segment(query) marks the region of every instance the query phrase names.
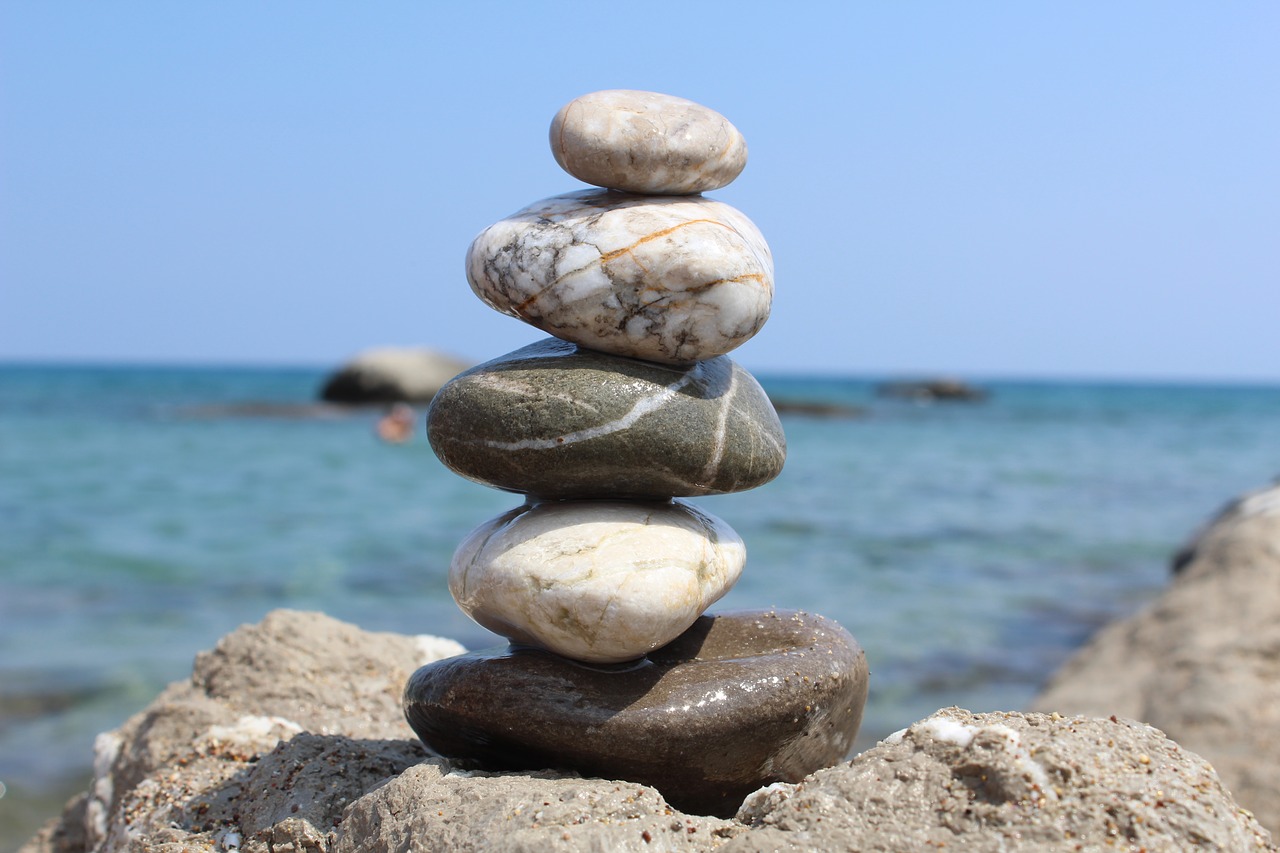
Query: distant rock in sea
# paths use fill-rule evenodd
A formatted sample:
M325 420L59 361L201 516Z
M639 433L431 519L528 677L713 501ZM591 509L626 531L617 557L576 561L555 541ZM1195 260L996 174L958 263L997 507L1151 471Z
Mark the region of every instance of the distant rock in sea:
M921 380L888 382L877 386L877 394L883 397L914 400L925 402L943 401L950 402L975 402L984 400L990 395L987 390L956 379L944 378Z
M1032 706L1041 710L1131 717L1147 722L1211 761L1242 805L1254 811L1260 823L1274 831L1280 830L1280 653L1280 483L1235 500L1174 557L1174 581L1158 599L1136 615L1107 626L1056 674Z
M185 420L215 420L231 418L250 418L296 420L335 419L351 418L354 413L349 407L336 404L307 402L301 403L252 400L248 401L185 406L173 410L173 417Z
M822 401L771 397L771 401L776 412L782 415L794 415L817 418L842 419L851 419L864 417L868 414L866 409L860 406Z
M471 364L429 349L385 347L363 351L325 379L319 396L324 401L349 405L372 405L398 403L428 403L443 385L459 373L469 368Z
M560 771L486 772L426 754L400 713L400 688L412 668L462 651L448 639L367 632L317 613L275 611L257 625L241 627L196 659L192 678L174 684L119 729L97 738L92 785L24 847L20 853L112 853L126 850L355 851L704 850L739 851L879 850L1052 851L1124 849L1276 850L1265 830L1230 798L1212 767L1153 728L1126 720L1011 713L974 714L954 708L937 712L847 762L815 772L797 783L771 784L749 794L731 819L679 811L651 786Z

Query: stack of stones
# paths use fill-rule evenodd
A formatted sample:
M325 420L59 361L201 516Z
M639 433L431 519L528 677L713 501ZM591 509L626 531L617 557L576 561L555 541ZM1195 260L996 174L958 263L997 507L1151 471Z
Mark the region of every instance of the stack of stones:
M406 686L405 714L426 745L439 754L493 769L563 768L654 785L678 808L713 814L732 813L746 793L773 781L795 781L846 756L860 721L867 685L866 659L850 635L828 619L799 612L771 611L702 615L736 583L745 563L745 544L727 523L677 498L737 492L764 484L780 473L786 444L776 413L755 378L724 355L757 333L769 315L773 286L772 254L757 227L738 210L699 194L728 185L746 165L746 144L737 129L718 113L684 99L638 91L604 91L580 97L561 109L550 126L554 158L569 174L601 188L538 201L482 231L468 251L466 275L483 302L554 336L466 371L440 390L430 409L427 432L437 456L461 477L526 496L525 503L478 527L456 550L448 581L456 602L474 621L512 641L510 646L451 658L421 668Z

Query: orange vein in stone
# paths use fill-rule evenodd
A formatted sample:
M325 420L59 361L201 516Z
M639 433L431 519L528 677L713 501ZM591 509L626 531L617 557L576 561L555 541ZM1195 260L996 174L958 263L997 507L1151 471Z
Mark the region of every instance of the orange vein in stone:
M631 254L635 248L645 243L668 235L691 224L704 223L722 227L738 233L733 227L723 222L713 219L701 218L687 221L646 235L630 245L601 254L598 262L603 265L624 255ZM519 312L524 311L549 291L555 288L561 282L562 276L527 297L515 306L514 311ZM749 274L732 279L726 279L709 283L701 287L720 283L754 278L763 282L762 277L758 274ZM632 260L647 274L648 269L633 255Z
M749 281L754 281L762 285L766 284L765 277L759 273L748 273L736 277L719 279L694 285L677 292L676 295L701 292L719 285L731 283L739 283Z
M684 227L698 223L705 223L727 228L733 230L728 224L712 219L693 219L646 235L628 246L601 254L600 263L607 263L623 255L631 252L637 247L650 241L664 237Z
M572 108L578 103L578 99L574 99L564 110L564 118L560 125L558 139L559 151L560 157L567 159L565 156L566 148L564 141L565 133L565 128L568 123L569 114Z
M730 278L721 279L706 283L702 286L706 287L726 283L734 283L752 280L763 284L765 279L763 275L759 273L749 273Z

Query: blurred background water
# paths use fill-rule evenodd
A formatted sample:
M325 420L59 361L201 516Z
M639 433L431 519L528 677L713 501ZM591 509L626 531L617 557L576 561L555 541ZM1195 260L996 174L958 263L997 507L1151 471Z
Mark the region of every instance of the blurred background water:
M444 580L453 549L469 529L520 501L453 476L433 456L424 437L396 447L373 439L374 412L327 418L225 416L206 407L250 401L309 402L323 377L320 370L0 365L0 785L0 848L10 849L87 782L93 736L144 706L166 682L187 676L194 654L237 626L279 607L320 610L368 629L451 636L474 648L496 642L455 609ZM1103 622L1137 608L1166 582L1170 554L1227 499L1280 475L1280 387L987 382L991 399L977 404L926 404L877 398L873 378L761 377L774 398L863 407L861 418L783 415L790 448L786 470L775 482L752 492L695 501L731 524L748 544L748 564L740 583L715 609L773 606L819 611L847 626L867 650L873 682L860 740L864 746L944 705L983 710L1022 708L1047 676Z

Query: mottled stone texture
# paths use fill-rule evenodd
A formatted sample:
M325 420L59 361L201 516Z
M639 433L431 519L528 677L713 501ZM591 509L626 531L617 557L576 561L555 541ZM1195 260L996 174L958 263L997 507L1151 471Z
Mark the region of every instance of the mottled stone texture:
M746 794L767 783L797 780L844 757L854 741L866 697L868 672L864 654L847 631L823 617L790 611L756 611L702 617L685 634L638 665L616 670L587 667L548 653L527 649L493 650L460 656L418 669L406 688L405 709L410 723L429 748L448 757L473 760L490 769L569 768L586 774L631 780L655 787L676 807L704 814L731 815Z
M771 307L774 273L771 253L761 233L747 217L727 204L699 197L651 197L596 190L551 197L528 206L482 231L468 250L466 268L471 288L487 305L565 340L610 353L666 363L684 364L721 355L746 342L766 323Z
M401 672L422 663L425 644L412 638L368 633L317 614L274 613L258 626L244 626L197 663L197 678L176 684L106 740L112 741L117 759L98 762L92 786L97 818L89 819L84 795L22 849L22 853L213 850L391 853L404 850L503 853L555 851L913 851L936 849L989 853L1016 851L1188 850L1275 851L1266 832L1234 802L1208 763L1148 727L1123 720L944 711L853 759L790 784L776 783L757 792L728 820L675 811L654 788L621 780L584 778L561 771L504 772L462 771L447 760L427 758L398 712Z
M607 90L583 95L566 104L554 117L550 130L550 143L555 159L568 173L589 184L630 192L649 194L690 194L717 189L731 183L741 172L747 162L747 146L741 133L721 114L689 100L665 94L631 90Z
M851 763L820 771L797 785L780 785L751 796L736 817L751 827L722 848L725 853L844 851L891 853L944 850L971 853L1093 853L1112 851L1179 853L1195 850L1241 853L1276 849L1266 831L1233 801L1208 763L1148 726L1126 720L995 712L976 715L953 707L934 714L855 758Z
M752 376L725 356L681 368L607 355L551 339L518 350L461 374L438 393L427 419L431 446L444 464L462 476L493 487L548 498L623 498L648 500L736 492L760 486L780 474L785 458L785 438L773 405Z

